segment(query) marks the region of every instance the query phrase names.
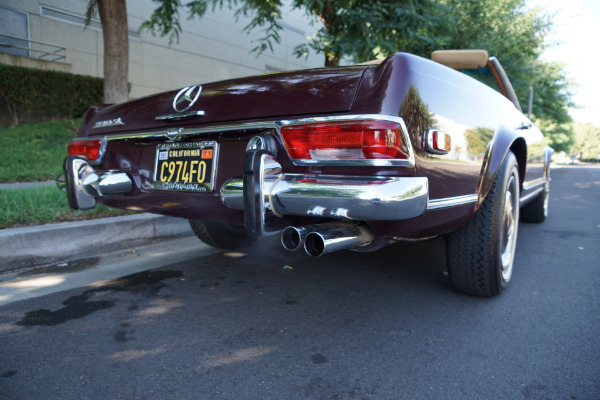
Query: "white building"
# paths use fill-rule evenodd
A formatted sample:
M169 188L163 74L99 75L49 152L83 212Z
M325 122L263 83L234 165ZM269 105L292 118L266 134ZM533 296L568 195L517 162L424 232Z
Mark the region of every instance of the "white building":
M321 25L310 22L303 10L292 10L288 7L282 13L281 43L274 45L274 53L269 50L259 56L249 51L257 45L262 33L259 28L249 33L241 32L250 20L241 18L236 21L233 10L225 9L208 10L203 18L188 19L185 9L180 10L180 22L182 29L178 43L175 39L170 46L168 37L154 36L147 31L139 32L140 24L149 18L157 4L149 0L128 0L127 4L129 39L129 81L131 85L130 97L134 98L197 83L202 83L276 71L321 67L324 63L324 55L311 54L308 58L297 58L292 54L295 46L306 42L306 38L312 36ZM88 28L83 27L88 0L0 0L0 63L61 70L74 73L99 77L103 77L103 41L99 18L94 18Z

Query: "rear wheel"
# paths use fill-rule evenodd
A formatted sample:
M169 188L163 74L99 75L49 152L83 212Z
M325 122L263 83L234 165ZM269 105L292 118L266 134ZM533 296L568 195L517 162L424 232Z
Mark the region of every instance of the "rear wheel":
M458 291L468 294L487 297L491 297L500 293L508 284L512 276L513 263L517 237L519 216L519 176L517 162L513 153L509 152L505 158L486 198L473 218L464 227L447 236L447 258L449 274L452 284Z
M246 233L245 227L236 225L189 219L189 223L193 231L198 238L206 244L213 247L225 249L234 249L251 245L257 238Z
M548 212L549 192L548 185L546 185L543 191L538 194L535 198L524 206L521 210L521 216L524 222L542 223L548 216Z

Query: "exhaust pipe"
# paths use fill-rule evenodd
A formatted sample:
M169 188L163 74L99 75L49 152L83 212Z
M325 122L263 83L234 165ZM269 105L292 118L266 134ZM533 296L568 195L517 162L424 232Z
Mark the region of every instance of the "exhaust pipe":
M365 225L350 226L352 225L329 230L322 232L312 232L307 235L304 243L305 251L310 255L314 257L318 257L325 254L340 250L347 249L354 246L359 246L373 242L375 236L371 230Z
M322 224L312 225L301 227L287 227L282 233L281 240L284 248L291 251L299 249L304 245L305 252L314 257L318 257L324 254L357 246L368 244L375 240L375 236L368 226L364 225L351 225L343 223L326 223Z
M337 223L323 223L321 224L317 224L300 227L289 226L282 231L281 240L282 245L286 250L293 251L299 250L304 246L304 242L308 234L313 232L334 229L343 224Z

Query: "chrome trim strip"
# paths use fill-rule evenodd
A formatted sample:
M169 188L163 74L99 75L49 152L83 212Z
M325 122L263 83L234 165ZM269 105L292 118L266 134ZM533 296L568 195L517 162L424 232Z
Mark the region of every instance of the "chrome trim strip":
M407 129L402 118L393 116L373 114L358 114L354 115L347 115L329 116L284 120L275 120L259 122L241 123L236 123L195 128L189 128L181 129L177 139L182 139L189 135L197 135L205 133L233 131L238 130L271 129L275 130L281 141L283 143L280 132L282 126L331 121L343 121L367 119L390 121L399 123L407 148L409 159L394 159L390 160L386 159L364 160L329 160L323 161L315 160L303 161L291 160L295 165L314 166L379 166L383 167L388 166L402 166L413 167L415 164L414 152ZM108 141L141 138L163 138L168 131L173 131L173 128L152 132L105 136L102 137Z
M519 202L519 206L521 207L531 200L532 198L536 196L544 190L544 186L536 188L532 193L527 194L527 195L520 198Z
M546 180L543 176L539 178L531 181L525 182L523 184L523 190L527 191L536 189L540 186L542 186L546 184Z
M429 200L427 206L428 211L432 210L436 210L454 207L476 203L478 199L478 195L475 194L471 195L459 196L453 197Z
M428 190L428 179L424 177L403 177L381 178L366 176L353 177L286 174L274 182L265 180L262 192L273 201L266 200L265 204L280 215L313 216L324 218L351 220L400 220L412 218L422 215L427 208ZM242 178L232 178L221 187L221 199L228 208L244 211L243 182Z
M220 132L239 130L268 129L276 129L276 124L273 120L268 122L247 123L235 124L217 125L205 127L181 129L179 133L181 137L188 135L196 135L205 133ZM167 133L174 130L173 128L169 128L160 131L143 133L137 133L106 136L102 137L108 141L119 140L124 140L142 138L164 138Z
M156 116L155 119L157 121L161 121L176 120L183 119L196 116L204 116L206 112L202 111L191 111L189 112L182 112L173 114L169 114L160 116Z

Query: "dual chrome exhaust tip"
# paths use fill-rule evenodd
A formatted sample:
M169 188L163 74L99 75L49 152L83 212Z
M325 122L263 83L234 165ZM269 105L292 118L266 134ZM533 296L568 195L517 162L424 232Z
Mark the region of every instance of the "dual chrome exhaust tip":
M311 256L316 257L336 251L369 244L375 240L375 236L369 227L365 225L354 225L346 223L335 222L297 227L291 226L284 229L281 236L281 241L284 248L290 251L295 251L303 248Z

